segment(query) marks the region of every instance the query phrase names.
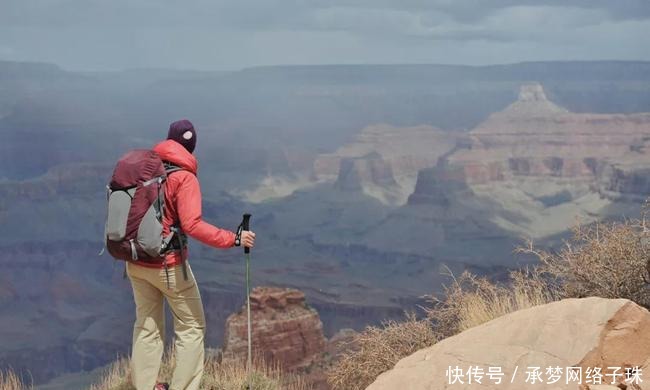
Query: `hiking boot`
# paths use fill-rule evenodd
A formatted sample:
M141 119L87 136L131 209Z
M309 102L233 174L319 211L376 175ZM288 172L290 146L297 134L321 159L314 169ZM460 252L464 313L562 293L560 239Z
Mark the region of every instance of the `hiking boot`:
M154 390L169 390L169 384L167 383L158 383L154 386Z

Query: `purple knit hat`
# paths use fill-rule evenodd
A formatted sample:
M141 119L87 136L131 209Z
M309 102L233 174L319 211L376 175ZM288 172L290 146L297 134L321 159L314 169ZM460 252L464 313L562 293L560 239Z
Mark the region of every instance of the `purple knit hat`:
M193 153L196 145L196 133L193 125L190 121L185 119L173 122L170 126L167 139L173 140L179 143L185 147L190 153Z

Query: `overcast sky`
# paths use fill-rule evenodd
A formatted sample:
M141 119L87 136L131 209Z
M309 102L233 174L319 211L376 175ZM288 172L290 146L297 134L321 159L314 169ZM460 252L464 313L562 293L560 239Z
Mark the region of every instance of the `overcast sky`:
M542 60L591 60L595 59L650 60L650 0L297 0L0 0L0 60L40 61L55 63L70 70L111 70L147 67L215 70L236 69L258 65L299 64L445 63L472 65Z

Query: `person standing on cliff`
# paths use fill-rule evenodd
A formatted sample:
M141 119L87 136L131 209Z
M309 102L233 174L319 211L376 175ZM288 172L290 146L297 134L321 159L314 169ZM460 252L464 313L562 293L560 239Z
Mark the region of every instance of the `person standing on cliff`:
M204 370L205 317L197 283L188 262L187 239L178 239L173 250L165 256L165 264L155 264L135 261L127 263L127 274L131 282L136 308L136 317L133 334L132 363L132 381L137 390L198 390ZM166 141L159 142L153 149L167 165L175 167L175 171L169 174L165 186L165 217L163 221L163 234L168 235L171 229L180 228L181 233L212 247L219 248L230 248L237 245L253 247L255 240L255 232L242 231L239 236L232 232L209 224L202 219L200 186L197 177L197 161L193 154L197 140L195 128L189 120L181 120L171 123ZM164 307L162 303L166 300L174 318L175 346L175 367L171 384L157 382L164 346Z

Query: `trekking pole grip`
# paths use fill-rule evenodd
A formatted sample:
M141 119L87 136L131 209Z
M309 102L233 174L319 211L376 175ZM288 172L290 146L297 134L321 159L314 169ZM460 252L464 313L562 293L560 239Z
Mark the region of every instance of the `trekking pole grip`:
M251 214L247 213L243 215L242 228L243 231L249 231ZM250 249L249 247L245 247L244 250L246 254L250 253Z

